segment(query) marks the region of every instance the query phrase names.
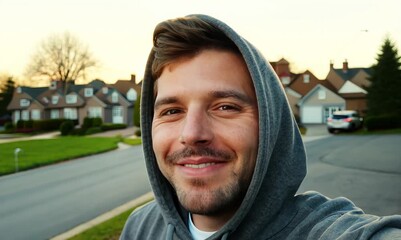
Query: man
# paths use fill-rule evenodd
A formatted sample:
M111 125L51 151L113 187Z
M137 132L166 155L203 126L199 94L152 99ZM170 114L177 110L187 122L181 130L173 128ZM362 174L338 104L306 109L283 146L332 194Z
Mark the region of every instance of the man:
M348 200L343 198L331 200L315 192L295 195L306 173L305 154L303 143L280 83L269 64L254 47L225 24L211 17L202 15L193 15L187 17L163 22L156 27L154 34L154 45L148 61L143 85L141 114L144 152L149 176L156 200L130 215L120 239L388 239L401 238L401 215L381 218L365 214Z

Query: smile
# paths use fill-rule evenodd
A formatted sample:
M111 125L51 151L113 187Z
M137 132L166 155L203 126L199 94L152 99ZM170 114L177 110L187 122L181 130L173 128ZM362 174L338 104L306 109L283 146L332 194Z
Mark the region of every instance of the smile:
M215 163L202 163L200 164L186 164L183 166L190 168L195 168L199 169L201 168L205 168L209 166L215 165Z

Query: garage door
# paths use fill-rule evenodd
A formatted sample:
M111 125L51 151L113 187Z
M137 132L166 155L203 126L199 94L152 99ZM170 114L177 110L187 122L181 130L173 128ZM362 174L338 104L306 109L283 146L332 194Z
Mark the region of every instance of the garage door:
M323 123L322 118L322 108L319 106L304 106L302 110L302 114L301 118L302 123Z

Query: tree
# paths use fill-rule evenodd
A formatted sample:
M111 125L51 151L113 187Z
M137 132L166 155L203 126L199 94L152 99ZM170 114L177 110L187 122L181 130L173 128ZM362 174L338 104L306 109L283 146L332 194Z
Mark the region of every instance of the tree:
M381 51L378 55L377 59L377 63L372 66L372 73L370 78L371 84L368 90L367 98L368 102L368 116L382 116L384 115L401 116L401 100L400 96L401 88L401 64L397 49L390 39L387 37L381 47Z
M9 115L10 113L7 109L7 107L11 100L14 92L15 87L15 83L12 76L1 76L0 78L0 82L5 83L0 86L0 118L4 116Z
M97 66L97 62L89 51L87 47L82 44L76 37L67 32L63 34L56 34L43 41L32 58L30 63L27 68L27 74L30 78L42 80L56 80L64 82L62 83L73 82L79 79L85 79L87 71L91 68Z
M141 96L139 95L136 100L134 106L134 112L133 110L134 114L133 118L134 120L134 126L140 127L140 104Z

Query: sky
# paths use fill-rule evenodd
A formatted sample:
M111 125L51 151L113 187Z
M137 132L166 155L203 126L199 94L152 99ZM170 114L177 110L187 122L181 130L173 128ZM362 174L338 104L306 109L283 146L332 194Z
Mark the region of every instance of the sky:
M401 0L337 0L333 1L313 0L249 0L245 1L225 0L72 0L0 0L0 74L9 74L29 85L29 82L24 74L31 58L40 44L51 35L63 33L67 31L76 36L80 41L88 46L93 55L99 62L99 67L90 73L87 80L100 79L110 84L120 79L130 79L131 74L135 74L138 80L142 79L146 62L151 46L154 27L161 21L196 13L206 14L222 20L259 49L268 61L277 61L283 58L289 61L292 72L299 73L309 70L320 79L325 79L332 61L335 68L342 68L342 62L346 59L350 67L369 67L374 64L385 38L389 36L398 49L401 45Z

